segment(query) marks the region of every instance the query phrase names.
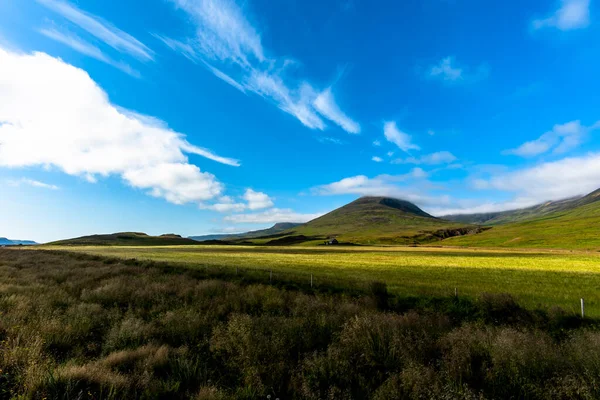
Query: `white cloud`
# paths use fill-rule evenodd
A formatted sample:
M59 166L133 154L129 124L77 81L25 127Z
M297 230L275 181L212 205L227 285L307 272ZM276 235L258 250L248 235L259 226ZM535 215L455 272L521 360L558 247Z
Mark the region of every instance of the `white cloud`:
M344 144L344 142L336 138L329 137L323 136L317 136L316 139L321 143L330 143L340 145Z
M313 103L318 112L325 117L334 122L348 132L356 134L360 132L360 125L344 114L336 103L330 88L329 87L317 96Z
M393 151L389 151L388 153L387 151L387 156L390 157L391 157L395 154L394 153Z
M326 125L321 117L328 119L349 133L360 133L360 125L344 113L335 101L331 88L320 91L305 80L286 77L285 69L294 63L287 58L267 57L259 32L246 17L242 9L233 0L170 0L175 6L188 14L195 28L195 36L182 40L177 40L161 35L155 35L169 47L196 63L200 61L216 76L244 93L251 92L258 94L282 110L298 119L302 124L311 129L325 130Z
M554 154L561 154L571 150L579 146L584 139L586 135L592 131L600 128L600 121L589 127L582 126L580 121L578 120L554 126L552 130L545 133L535 140L527 142L516 148L504 151L503 154L510 154L525 157L537 156L552 150Z
M57 190L60 188L57 186L52 184L48 184L37 180L28 179L26 178L22 178L22 179L14 181L9 181L8 183L13 186L27 185L29 186L46 189L53 190Z
M384 134L387 140L392 143L396 145L402 150L406 152L410 150L418 150L421 148L411 142L411 136L401 131L397 127L396 122L391 121L384 124Z
M457 158L451 153L447 151L441 151L421 156L417 158L412 157L405 159L397 159L391 162L394 164L420 164L433 165L448 164L454 162Z
M373 143L373 145L377 147L381 146L381 141L379 140L375 140Z
M199 204L199 208L204 209L216 211L221 213L238 212L243 212L246 208L246 204L242 203L235 202L235 200L229 196L223 196L219 198L217 203L209 205L203 204L204 203Z
M430 78L439 79L447 83L473 83L485 79L489 74L489 69L486 65L482 64L474 71L470 70L466 67L462 67L458 66L455 57L450 56L443 59L437 64L430 67L427 74Z
M314 213L306 214L298 213L290 209L285 209L273 208L271 209L260 213L242 214L235 214L224 218L225 221L240 224L276 223L285 222L289 222L304 223L319 217L323 215L323 213Z
M140 60L149 61L154 59L154 52L141 42L129 34L102 20L98 17L79 9L65 1L59 0L36 0L41 4L54 11L113 48L123 53L126 53Z
M361 175L345 178L339 181L324 185L318 186L312 189L313 194L329 196L330 195L341 195L380 196L392 197L411 201L422 205L435 204L445 204L450 200L445 196L441 196L433 197L423 194L423 189L416 183L427 178L428 174L420 168L415 168L406 174L400 175L381 175L371 178Z
M372 161L379 163L384 161L383 160L382 158L377 156L374 156L372 157Z
M238 161L216 155L210 151L190 144L183 135L169 129L164 122L121 109L110 103L107 95L84 71L43 53L17 54L0 49L0 166L15 168L35 166L54 167L68 174L82 177L91 182L110 175L121 176L129 186L146 190L150 195L164 198L176 204L205 201L220 196L224 186L212 175L189 163L186 153L193 153L229 165L239 165Z
M590 25L590 0L561 0L561 6L552 16L542 19L537 19L533 21L533 27L536 29L540 29L548 27L554 27L563 31L585 28Z
M453 207L444 208L436 207L429 210L435 215L494 212L518 209L533 206L549 201L554 201L587 194L600 188L600 153L591 153L585 156L565 158L559 161L542 163L536 166L506 172L498 171L485 179L481 178L473 180L472 187L479 190L492 190L507 194L511 197L504 201L494 201L473 199L455 201Z
M257 192L251 189L247 189L243 197L247 201L249 210L256 210L268 208L275 206L272 200L267 194L261 192Z
M122 62L118 62L113 60L107 56L98 48L80 38L75 35L58 31L59 30L53 29L41 29L40 33L49 38L65 45L80 53L88 56L112 66L134 77L138 78L140 77L140 73L127 64Z

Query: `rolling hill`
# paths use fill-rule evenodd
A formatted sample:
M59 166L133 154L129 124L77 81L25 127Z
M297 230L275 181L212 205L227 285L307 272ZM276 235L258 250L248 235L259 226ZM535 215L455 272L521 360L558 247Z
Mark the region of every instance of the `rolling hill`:
M467 246L539 248L576 249L600 250L600 189L583 197L556 202L550 202L524 210L518 210L504 216L505 220L517 221L494 226L490 229L478 235L468 237L452 238L442 242L446 245Z
M150 236L144 233L132 232L122 232L118 233L93 235L47 243L51 245L112 245L125 246L129 245L134 246L172 245L193 245L198 244L196 241L173 234L167 234L159 236Z
M412 203L401 200L383 197L363 197L314 220L270 237L261 237L252 241L257 244L277 245L292 244L319 244L330 238L335 238L341 243L364 244L413 244L435 242L447 237L479 232L479 227L462 223L448 221L431 216Z
M200 242L218 240L227 240L242 239L262 237L267 236L274 235L301 225L300 223L278 223L270 228L261 230L251 231L243 233L233 234L220 234L197 236L191 236L188 238Z

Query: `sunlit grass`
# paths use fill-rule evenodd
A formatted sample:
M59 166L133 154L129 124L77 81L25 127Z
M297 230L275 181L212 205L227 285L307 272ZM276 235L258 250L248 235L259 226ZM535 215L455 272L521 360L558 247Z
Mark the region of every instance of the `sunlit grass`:
M539 305L548 306L557 305L574 312L578 310L580 298L585 298L589 316L600 316L600 256L594 253L549 251L516 251L391 247L322 247L314 248L280 247L206 246L194 246L174 247L68 247L67 250L123 258L133 258L184 264L190 268L212 267L249 269L271 271L279 275L292 274L306 280L312 273L317 284L320 279L344 279L355 281L385 281L391 292L403 295L446 295L454 293L455 288L462 295L475 297L483 292L512 293L522 304L533 307Z

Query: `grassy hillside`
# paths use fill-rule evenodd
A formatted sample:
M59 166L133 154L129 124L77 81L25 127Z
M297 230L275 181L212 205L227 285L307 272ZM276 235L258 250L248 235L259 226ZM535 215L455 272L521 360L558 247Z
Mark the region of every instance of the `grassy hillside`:
M118 233L94 235L58 241L50 243L48 245L93 245L106 246L110 245L121 246L150 246L173 245L190 245L197 244L196 241L172 234L167 234L159 236L150 236L144 233L132 232L122 232Z
M496 226L489 230L477 235L447 239L441 244L461 246L478 246L501 247L583 249L595 250L600 249L600 202L590 200L597 199L600 193L598 191L580 200L583 205L570 210L554 212L540 217L519 222Z
M286 232L287 242L283 235L277 239L271 239L262 243L273 244L318 243L330 238L335 238L343 243L368 244L406 244L425 243L440 240L444 237L469 233L479 228L461 223L447 221L432 217L410 202L382 197L364 197L305 224Z
M451 215L440 217L447 220L472 224L491 225L498 225L524 221L540 218L544 216L558 212L571 210L600 200L600 189L583 197L579 197L556 201L549 201L535 206L522 209L499 212L472 214Z

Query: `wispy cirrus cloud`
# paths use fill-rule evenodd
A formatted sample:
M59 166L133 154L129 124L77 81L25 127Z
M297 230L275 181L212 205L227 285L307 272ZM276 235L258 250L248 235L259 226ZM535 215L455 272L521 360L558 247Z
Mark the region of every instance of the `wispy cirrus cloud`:
M420 164L433 165L448 164L453 162L458 159L451 153L447 151L442 151L428 154L418 157L411 157L404 159L397 159L392 161L393 164Z
M590 23L590 0L561 0L560 8L554 12L551 16L541 19L535 19L532 23L533 29L539 29L551 27L564 31L586 28Z
M431 79L438 79L448 84L469 83L474 83L483 80L489 76L489 68L486 64L482 64L474 69L459 64L454 56L448 56L437 63L429 67L427 71L426 76Z
M93 183L101 177L118 176L129 186L143 190L151 196L163 198L174 204L197 203L213 199L222 195L225 186L211 174L190 163L186 154L197 154L217 162L233 166L241 165L237 160L220 156L209 150L193 145L187 141L184 135L169 129L165 122L119 108L110 102L107 95L90 77L86 72L44 53L23 54L10 52L0 48L0 115L0 167L18 168L40 166L55 168L67 174L82 177Z
M138 78L140 77L140 73L124 62L118 62L113 60L102 52L100 49L75 35L67 32L62 32L54 28L44 28L39 30L41 34L53 40L63 44L82 54L112 66L134 77Z
M582 125L580 121L576 120L563 124L558 124L554 126L552 130L545 133L535 140L526 142L514 149L505 150L502 154L509 155L515 155L523 157L533 157L547 152L551 150L555 154L561 154L576 148L583 142L589 133L600 128L600 121L588 127Z
M398 129L397 125L395 121L389 121L384 124L384 135L387 140L392 143L405 152L409 152L411 150L420 150L420 147L412 142L412 137L408 134Z
M170 48L197 63L201 62L216 76L242 92L251 92L259 95L275 105L283 111L293 116L310 129L324 130L327 126L324 119L328 120L350 133L360 133L360 125L341 110L335 99L331 86L321 91L306 80L293 78L287 75L286 71L293 63L287 58L269 56L267 50L263 47L260 33L246 17L243 9L231 0L169 0L179 9L187 13L194 25L194 35L180 40L164 35L155 35Z
M128 54L142 61L150 61L154 60L154 52L139 40L109 23L94 15L86 12L63 0L36 0L42 5L52 10L103 42L107 45L122 53Z
M25 178L23 178L19 180L10 180L9 179L8 184L12 186L18 186L25 185L34 187L39 188L51 190L57 190L61 189L56 185L50 184L36 180Z

